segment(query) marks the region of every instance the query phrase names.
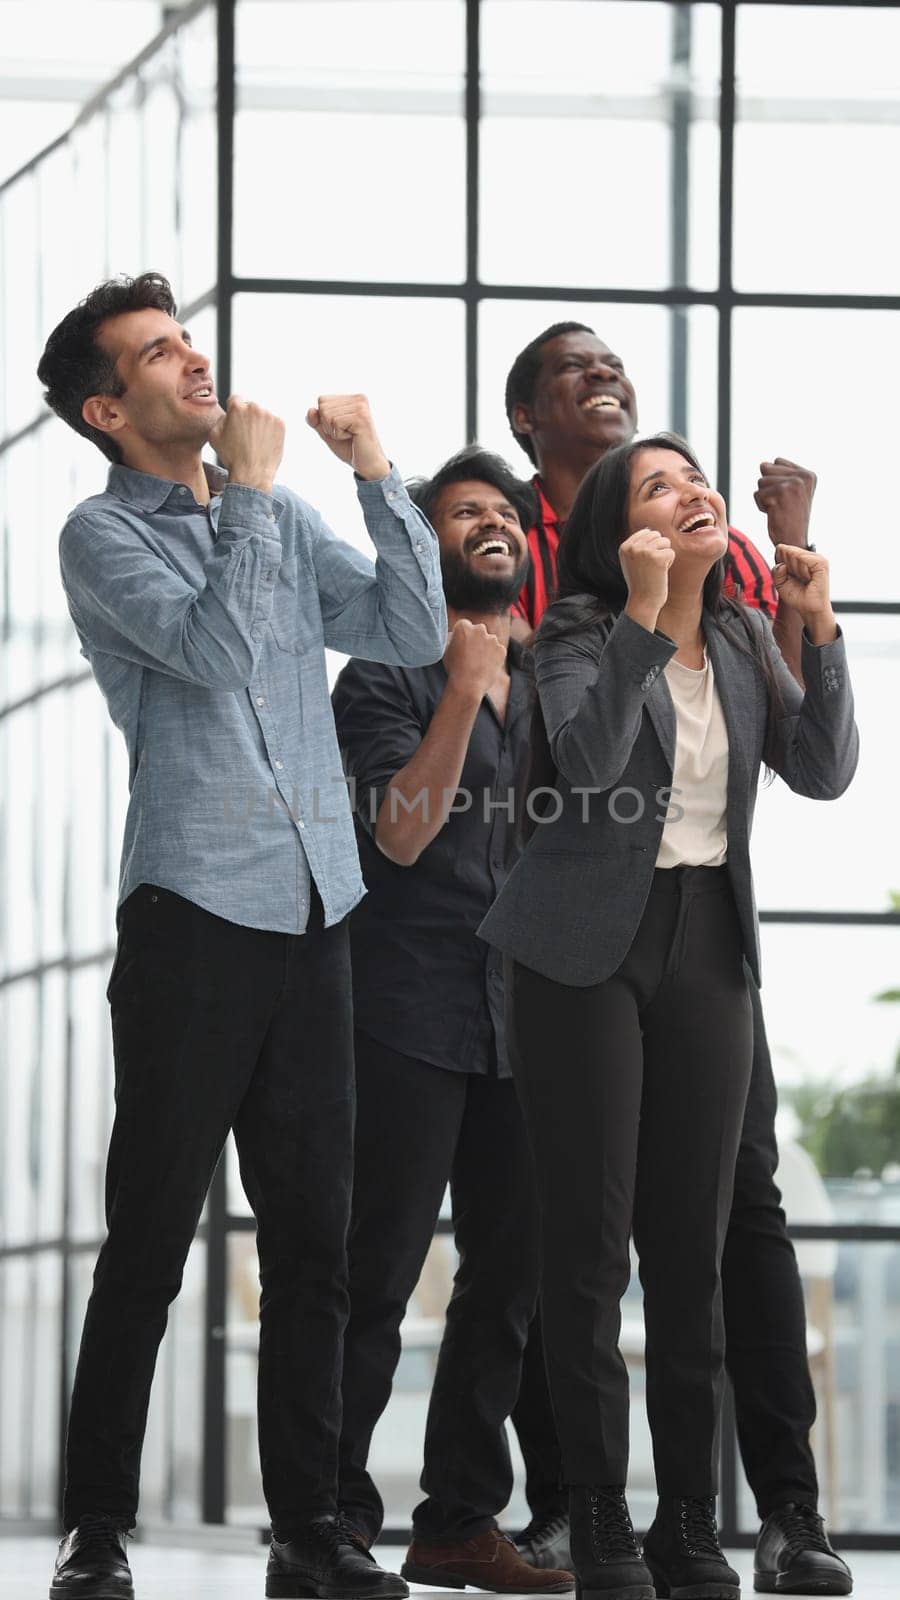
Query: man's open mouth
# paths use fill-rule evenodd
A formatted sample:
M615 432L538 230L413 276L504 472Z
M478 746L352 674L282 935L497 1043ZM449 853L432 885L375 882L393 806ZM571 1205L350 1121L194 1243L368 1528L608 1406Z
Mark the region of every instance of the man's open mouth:
M580 403L580 408L592 410L607 409L622 410L621 400L616 396L610 393L601 394L592 394Z
M502 536L495 535L480 540L471 550L471 556L492 556L497 555L510 556L515 553L510 541Z

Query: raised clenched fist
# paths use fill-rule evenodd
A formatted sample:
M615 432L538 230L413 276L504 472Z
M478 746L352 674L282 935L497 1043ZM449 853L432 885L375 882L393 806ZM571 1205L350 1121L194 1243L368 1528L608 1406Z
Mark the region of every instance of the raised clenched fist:
M308 410L306 420L339 459L349 464L360 477L372 481L383 479L390 472L390 465L377 436L367 398L364 394L319 396L317 405Z
M785 458L777 457L773 460L760 463L760 475L754 497L758 509L766 515L769 535L774 546L783 543L803 548L807 543L812 502L817 480L813 472Z
M657 530L644 528L630 535L619 547L620 562L628 589L628 599L626 610L644 625L655 629L656 620L668 597L668 572L675 558L675 552L669 540ZM652 623L644 619L652 615Z
M506 668L506 645L483 624L460 619L450 631L443 658L445 669L452 684L464 693L480 700Z
M286 426L281 419L255 403L234 395L229 398L226 409L210 433L210 441L229 474L230 481L271 493L276 472L282 457Z

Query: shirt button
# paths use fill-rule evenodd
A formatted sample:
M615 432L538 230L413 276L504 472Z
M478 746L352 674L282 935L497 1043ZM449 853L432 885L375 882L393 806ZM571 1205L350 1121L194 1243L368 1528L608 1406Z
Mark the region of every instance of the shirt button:
M283 766L283 762L280 760L275 760L274 767L278 770L282 770Z
M301 831L305 829L305 824L302 819L298 819L298 824L297 822L298 827Z
M392 490L387 492L387 498L391 503L397 499L397 495L395 491Z
M178 492L183 496L189 495L189 490L186 486L182 486Z
M266 703L265 698L261 696L256 696L256 703L258 707L264 707Z
M266 512L266 519L271 522L276 521L274 513L270 512Z

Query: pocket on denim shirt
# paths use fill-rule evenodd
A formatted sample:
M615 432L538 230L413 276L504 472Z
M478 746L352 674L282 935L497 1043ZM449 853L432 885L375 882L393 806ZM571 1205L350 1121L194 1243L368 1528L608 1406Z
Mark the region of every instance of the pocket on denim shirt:
M323 647L323 632L314 571L296 555L283 560L279 569L270 621L275 642L282 651L299 656Z

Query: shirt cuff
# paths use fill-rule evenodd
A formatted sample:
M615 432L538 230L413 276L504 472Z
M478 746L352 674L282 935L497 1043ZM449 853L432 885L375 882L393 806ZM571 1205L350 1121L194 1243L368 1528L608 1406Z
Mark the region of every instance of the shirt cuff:
M277 518L283 506L273 495L247 485L227 483L223 491L217 526L217 539L227 536L236 539L260 535L277 550L277 560L281 558L281 541Z

